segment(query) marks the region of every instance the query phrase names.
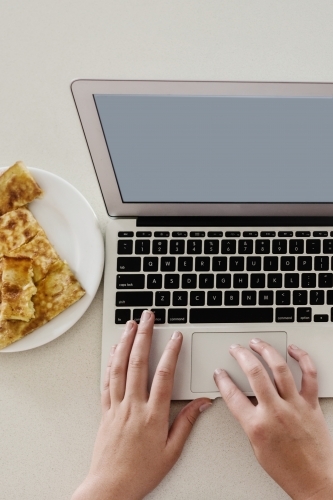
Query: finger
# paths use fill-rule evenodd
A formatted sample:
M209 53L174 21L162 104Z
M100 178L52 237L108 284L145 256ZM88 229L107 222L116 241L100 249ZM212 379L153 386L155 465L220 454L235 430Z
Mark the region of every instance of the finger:
M169 431L167 446L171 451L176 460L179 456L190 433L199 415L208 408L212 406L212 401L207 398L200 398L192 401L183 408L174 421Z
M288 346L288 351L289 355L295 359L299 364L302 374L301 390L300 393L311 405L318 405L318 388L317 371L315 366L312 360L306 351L303 350L294 345Z
M155 316L152 311L145 310L142 314L137 330L130 356L128 364L126 387L126 396L142 400L147 398L148 370L148 364Z
M124 331L118 344L112 360L112 365L110 368L110 395L112 403L117 403L123 400L125 392L128 363L135 336L137 325L135 321L127 321Z
M272 371L275 383L280 396L286 400L295 398L298 393L292 374L284 358L269 344L257 338L253 338L250 342L251 349L260 354Z
M153 408L158 408L161 415L162 416L169 412L174 379L174 375L178 358L182 343L183 338L181 332L177 331L174 332L165 349L159 362L153 379L149 399L149 404Z
M102 412L104 412L109 409L111 405L110 388L110 371L114 354L115 351L117 346L115 344L113 347L112 345L110 352L107 367L105 373L105 375L103 385L102 395L101 396Z
M247 349L237 344L233 344L230 348L230 354L236 359L249 381L251 387L259 403L271 404L278 396L277 392L267 372L257 357Z
M214 373L214 379L224 401L232 414L244 428L247 420L253 416L255 408L254 406L245 395L236 385L231 379L225 370L221 369L217 369Z

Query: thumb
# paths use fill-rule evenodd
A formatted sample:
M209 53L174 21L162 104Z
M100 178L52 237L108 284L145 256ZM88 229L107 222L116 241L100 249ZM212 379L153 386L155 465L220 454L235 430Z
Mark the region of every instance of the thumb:
M170 429L168 439L168 444L175 450L173 451L179 456L191 431L199 415L206 409L212 406L212 401L207 398L200 398L192 401L183 408L177 416Z

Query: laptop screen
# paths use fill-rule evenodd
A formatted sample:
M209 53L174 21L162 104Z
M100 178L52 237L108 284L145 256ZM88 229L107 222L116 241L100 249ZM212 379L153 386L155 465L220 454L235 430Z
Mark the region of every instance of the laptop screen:
M333 97L272 97L137 95L119 95L95 94L94 99L114 170L123 203L333 203Z

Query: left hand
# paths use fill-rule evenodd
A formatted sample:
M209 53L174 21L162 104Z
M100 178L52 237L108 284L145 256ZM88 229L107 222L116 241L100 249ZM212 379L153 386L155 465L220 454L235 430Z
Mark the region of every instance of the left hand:
M150 311L144 311L138 327L134 320L127 323L119 344L111 349L102 398L102 419L95 444L90 471L86 479L74 494L71 500L141 500L156 487L176 462L199 414L212 403L208 398L196 399L183 408L169 430L169 410L176 365L182 342L182 333L175 332L167 345L156 370L150 393L147 389L148 379L148 362L154 323L154 314Z

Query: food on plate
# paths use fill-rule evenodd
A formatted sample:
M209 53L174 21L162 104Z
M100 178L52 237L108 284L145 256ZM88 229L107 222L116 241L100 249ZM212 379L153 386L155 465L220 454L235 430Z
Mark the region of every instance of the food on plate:
M24 205L42 194L42 191L22 162L18 162L0 175L0 350L29 334L55 317L82 297L86 293L66 262L62 260L48 239L46 234L32 214Z
M19 320L27 322L34 316L34 307L31 298L36 293L37 289L32 280L33 272L32 261L30 258L21 256L15 257L10 257L4 256L2 259L2 282L1 293L0 316L0 320Z
M43 192L39 185L38 185L22 161L18 161L11 167L6 170L0 177L0 215L23 206L24 206L38 197L42 196Z
M51 267L48 273L37 285L37 292L32 298L35 310L35 316L29 322L10 320L0 321L0 349L1 349L20 339L46 323L59 314L82 297L86 293L66 263L58 259Z

